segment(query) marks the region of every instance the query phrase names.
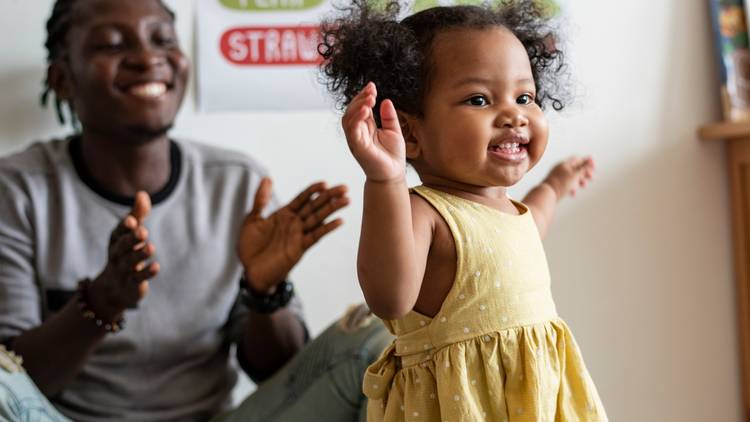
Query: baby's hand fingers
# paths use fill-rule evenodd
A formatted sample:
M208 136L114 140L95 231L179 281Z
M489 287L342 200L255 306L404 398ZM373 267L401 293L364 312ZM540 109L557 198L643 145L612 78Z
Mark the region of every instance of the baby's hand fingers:
M594 176L595 168L593 161L588 161L585 166L583 174L583 178L588 182L588 181L592 180L593 176Z
M361 112L366 109L365 106L370 109L375 105L376 99L376 92L374 84L370 83L354 97L347 107L347 108L342 119L342 124L346 125L361 120Z
M372 114L372 108L375 105L377 96L374 84L370 83L350 102L342 119L342 125L347 133L347 135L353 134L350 130L357 128L363 121L374 120Z
M577 156L573 156L568 158L565 162L571 169L576 170L576 171L581 169L585 163L586 158L578 156Z
M397 113L393 104L392 101L385 99L381 104L380 108L380 112L382 127L385 130L389 130L394 132L401 136L402 136L402 133Z
M592 158L593 157L588 156L583 159L579 165L579 168L587 172L593 172L595 168L595 164Z

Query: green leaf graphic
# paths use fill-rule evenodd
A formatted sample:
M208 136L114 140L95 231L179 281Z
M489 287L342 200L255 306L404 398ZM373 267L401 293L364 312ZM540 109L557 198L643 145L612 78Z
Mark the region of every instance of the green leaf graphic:
M316 7L322 4L325 0L219 0L224 7L235 10L239 10L253 12L272 11L276 12L281 11L295 11L309 9Z

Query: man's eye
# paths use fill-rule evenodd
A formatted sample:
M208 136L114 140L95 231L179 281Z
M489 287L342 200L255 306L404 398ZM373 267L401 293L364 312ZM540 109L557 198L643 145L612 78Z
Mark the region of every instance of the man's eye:
M530 94L523 94L516 98L516 103L522 105L526 105L531 104L534 100L533 96Z
M485 106L489 104L489 101L484 96L480 95L476 95L466 100L466 103L475 106Z
M175 45L177 40L173 37L165 36L156 36L154 39L154 43L159 46L166 47L170 47Z
M120 50L124 47L122 43L103 43L96 46L96 50L110 52L115 52Z

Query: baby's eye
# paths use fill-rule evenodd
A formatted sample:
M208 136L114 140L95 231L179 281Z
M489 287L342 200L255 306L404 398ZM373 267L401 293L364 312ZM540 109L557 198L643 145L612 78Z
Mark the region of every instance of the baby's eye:
M533 96L530 94L526 93L521 95L516 99L516 103L522 105L526 105L531 104L534 100Z
M481 95L475 95L466 100L466 103L475 106L485 106L489 104L489 102L485 96Z

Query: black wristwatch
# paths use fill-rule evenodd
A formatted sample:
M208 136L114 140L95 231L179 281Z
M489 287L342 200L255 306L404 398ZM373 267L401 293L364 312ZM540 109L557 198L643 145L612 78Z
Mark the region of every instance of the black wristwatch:
M263 294L255 291L249 287L249 284L243 275L240 280L240 297L243 304L253 311L264 314L270 314L288 305L294 295L294 288L292 283L285 280L278 284L276 290L271 294Z

